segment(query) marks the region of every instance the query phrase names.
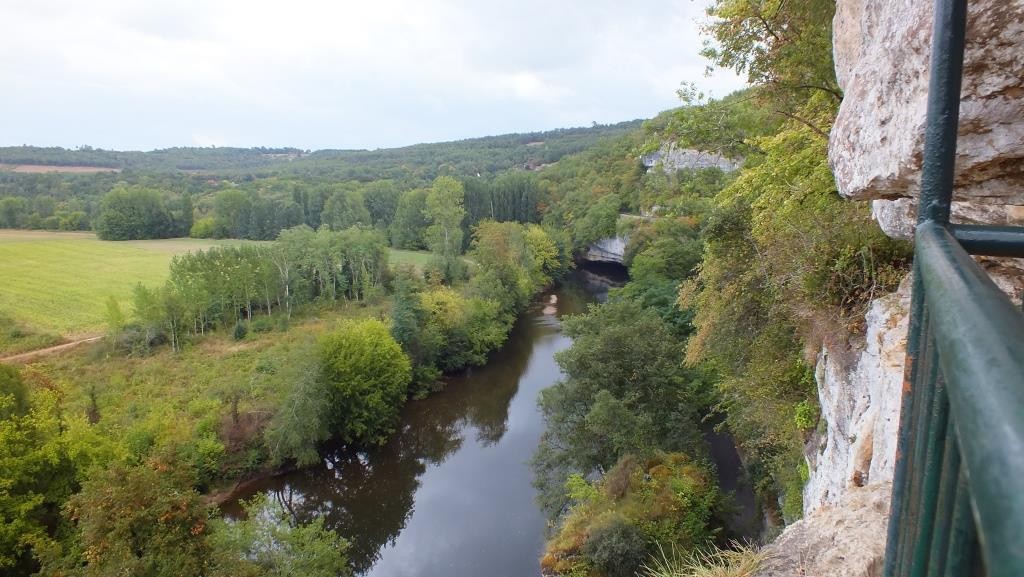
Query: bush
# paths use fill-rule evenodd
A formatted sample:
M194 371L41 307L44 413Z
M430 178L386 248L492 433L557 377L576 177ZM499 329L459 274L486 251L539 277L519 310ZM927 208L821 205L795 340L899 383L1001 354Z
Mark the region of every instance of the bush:
M264 333L274 331L274 321L269 317L265 316L261 316L250 322L250 326L251 330L256 333Z
M64 551L65 557L54 556L44 560L43 574L77 574L84 566L86 575L147 575L155 577L170 577L176 575L204 575L210 559L210 550L206 540L208 529L208 513L200 495L193 490L191 480L179 471L160 462L133 466L116 465L104 470L96 469L82 486L81 491L70 499L64 509L67 521L81 543L81 547L69 547Z
M704 466L679 453L657 454L644 462L627 455L601 480L589 483L580 475L571 476L566 488L574 504L549 542L541 562L546 575L576 575L583 570L588 575L614 577L633 574L647 558L651 544L656 543L687 553L706 546L716 535L711 523L722 510L722 500L713 473Z
M323 377L329 387L333 401L336 434L347 442L366 442L383 443L393 430L399 411L405 400L408 386L411 380L411 366L408 358L382 322L372 319L346 322L337 330L323 337L320 342L320 356Z
M238 341L242 340L246 338L248 332L248 328L246 324L242 322L239 322L235 324L232 335L234 340Z
M189 236L193 238L219 238L223 236L218 226L216 219L212 216L208 216L194 222L189 232Z
M607 524L594 529L587 538L582 549L586 559L608 577L633 577L648 556L648 546L641 531L621 518L616 518Z
M148 330L136 324L126 326L118 335L114 344L116 350L119 350L133 356L144 356L149 354L153 348L168 342L165 333Z
M219 476L226 451L225 446L213 435L204 435L191 443L188 449L187 459L195 470L197 482L200 487L207 487Z
M819 416L818 409L814 403L804 399L795 406L794 425L801 431L810 431L816 427Z

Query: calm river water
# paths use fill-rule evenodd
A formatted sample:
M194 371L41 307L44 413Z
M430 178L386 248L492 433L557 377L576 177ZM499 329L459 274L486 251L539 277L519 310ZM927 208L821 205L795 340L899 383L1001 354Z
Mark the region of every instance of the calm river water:
M571 344L561 332L560 316L582 312L595 289L593 283L577 279L544 296L518 322L503 349L495 354L486 366L450 379L444 390L426 399L408 403L402 412L401 427L386 446L364 451L340 449L328 453L321 464L250 484L239 498L248 498L260 491L281 502L301 520L323 516L327 525L352 542L350 557L357 572L368 577L519 577L540 575L538 559L542 551L545 520L537 506L528 463L544 430L537 404L538 394L562 376L553 356ZM228 514L238 514L237 501L222 506ZM553 310L548 304L552 295L558 298Z

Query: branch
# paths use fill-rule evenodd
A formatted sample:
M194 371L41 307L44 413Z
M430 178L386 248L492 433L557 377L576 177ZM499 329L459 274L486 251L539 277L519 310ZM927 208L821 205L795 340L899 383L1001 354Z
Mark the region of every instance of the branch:
M811 122L793 114L781 110L775 109L774 112L805 125L819 135L828 140L829 135L813 124Z
M842 94L836 89L831 88L826 86L821 86L809 84L803 84L796 87L799 89L812 89L816 90L823 91L833 96L837 101L842 102L843 98Z
M781 38L774 32L769 24L759 12L755 16L761 23L767 32L777 41L782 42Z

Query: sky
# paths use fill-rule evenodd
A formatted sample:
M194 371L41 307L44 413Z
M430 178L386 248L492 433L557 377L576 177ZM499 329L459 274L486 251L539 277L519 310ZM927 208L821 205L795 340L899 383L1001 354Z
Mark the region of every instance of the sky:
M304 149L385 147L648 118L679 103L675 92L682 81L693 82L706 92L719 97L743 86L743 81L727 70L706 77L699 26L708 0L647 0L635 3L618 0L358 0L88 0L0 0L0 146L30 145L142 150L180 146L290 146Z

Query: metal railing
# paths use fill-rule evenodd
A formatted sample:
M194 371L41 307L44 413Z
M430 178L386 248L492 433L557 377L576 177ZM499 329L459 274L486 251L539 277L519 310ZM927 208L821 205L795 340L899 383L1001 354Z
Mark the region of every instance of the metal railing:
M1024 228L949 224L954 177L954 167L967 12L967 0L936 0L922 181L915 238L914 281L896 465L884 571L886 577L986 575L996 577L1024 576L1024 316L969 255L1024 256Z

